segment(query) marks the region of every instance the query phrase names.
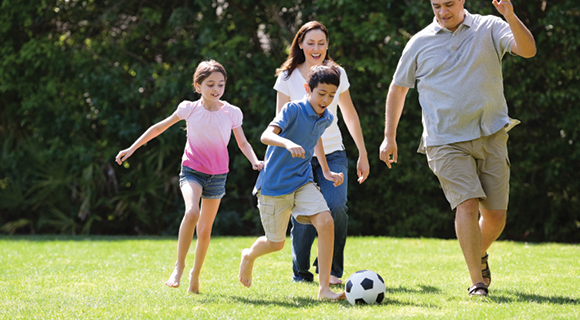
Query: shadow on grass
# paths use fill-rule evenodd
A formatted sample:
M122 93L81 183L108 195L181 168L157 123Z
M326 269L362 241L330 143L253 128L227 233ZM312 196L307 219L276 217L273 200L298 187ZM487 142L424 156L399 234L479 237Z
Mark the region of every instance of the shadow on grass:
M238 296L230 296L229 298L237 302L247 304L266 306L274 305L287 308L302 308L306 306L312 306L320 304L331 303L336 303L334 302L324 301L306 297L294 297L290 299L286 300L281 300L258 298Z
M492 301L497 303L524 302L532 302L544 304L563 304L579 305L580 299L563 296L541 296L543 295L525 293L514 290L503 290L494 290L492 294L486 298Z
M234 301L240 303L262 306L271 306L273 305L286 308L296 308L313 307L321 304L336 303L349 306L350 304L347 300L335 301L328 301L320 300L304 297L295 297L289 300L282 301L280 300L246 297L236 296L230 296L229 298ZM399 306L403 306L426 307L426 306L420 303L403 302L386 297L379 306L390 306L394 305Z
M397 293L403 293L424 294L428 294L439 293L441 290L437 287L421 285L416 288L412 288L402 287L400 286L396 288L392 287L388 287L386 288L386 292L387 294L392 293L390 294Z

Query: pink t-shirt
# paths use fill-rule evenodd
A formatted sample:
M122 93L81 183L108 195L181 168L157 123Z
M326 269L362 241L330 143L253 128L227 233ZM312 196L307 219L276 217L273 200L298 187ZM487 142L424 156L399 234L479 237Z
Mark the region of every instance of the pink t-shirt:
M178 105L176 113L179 118L187 121L187 141L182 159L182 165L203 173L212 175L219 174L223 174L228 172L229 157L227 148L231 135L232 129L242 126L243 114L239 108L231 105L223 100L223 107L216 111L208 111L201 105L201 100L193 101L189 101L185 100Z

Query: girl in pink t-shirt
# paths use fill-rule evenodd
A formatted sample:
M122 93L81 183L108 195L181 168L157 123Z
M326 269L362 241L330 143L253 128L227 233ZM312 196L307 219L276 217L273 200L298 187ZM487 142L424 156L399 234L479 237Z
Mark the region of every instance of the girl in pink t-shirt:
M182 159L182 169L180 173L180 187L187 207L179 230L176 267L165 284L171 287L178 287L185 267L185 260L197 225L197 238L194 265L191 271L188 292L199 293L199 277L202 265L209 246L212 226L222 198L225 194L225 186L229 159L227 149L232 130L240 149L252 164L252 169L260 171L263 167L263 162L258 160L242 129L242 113L240 109L220 99L224 93L227 76L224 66L213 60L200 62L193 77L193 86L196 92L201 94L201 99L194 101L182 101L172 115L152 126L127 149L120 151L116 157L116 162L120 164L127 159L141 146L154 138L179 121L187 120L187 141Z

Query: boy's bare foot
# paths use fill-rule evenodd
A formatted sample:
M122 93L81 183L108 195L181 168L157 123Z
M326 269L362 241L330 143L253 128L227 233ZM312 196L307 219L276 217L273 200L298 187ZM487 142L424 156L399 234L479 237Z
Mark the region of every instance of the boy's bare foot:
M342 284L342 280L338 278L333 275L330 276L329 284L332 285L338 285Z
M199 278L197 277L193 277L190 271L190 278L189 287L187 292L188 294L190 293L199 294Z
M245 249L242 251L241 260L239 274L239 280L244 286L249 287L251 286L251 282L252 272L254 260L251 260L249 256L249 249Z
M179 268L177 265L169 278L165 283L167 286L176 288L179 287L180 283L180 280L183 272L183 268Z
M319 289L318 298L322 300L344 300L346 299L345 292L337 293L333 292L330 288L325 288L327 289Z

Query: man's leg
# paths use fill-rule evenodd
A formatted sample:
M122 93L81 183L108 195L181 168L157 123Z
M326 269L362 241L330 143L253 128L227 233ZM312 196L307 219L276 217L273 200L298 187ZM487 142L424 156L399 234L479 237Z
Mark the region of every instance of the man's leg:
M485 283L482 276L481 269L482 234L478 221L479 215L479 203L478 199L468 199L457 206L456 211L455 227L458 240L465 259L467 264L471 280L471 285L474 285L478 283Z
M481 216L479 221L479 225L481 232L482 237L481 246L481 256L483 257L486 253L488 249L495 240L500 236L504 229L506 222L506 210L489 210L480 208Z

